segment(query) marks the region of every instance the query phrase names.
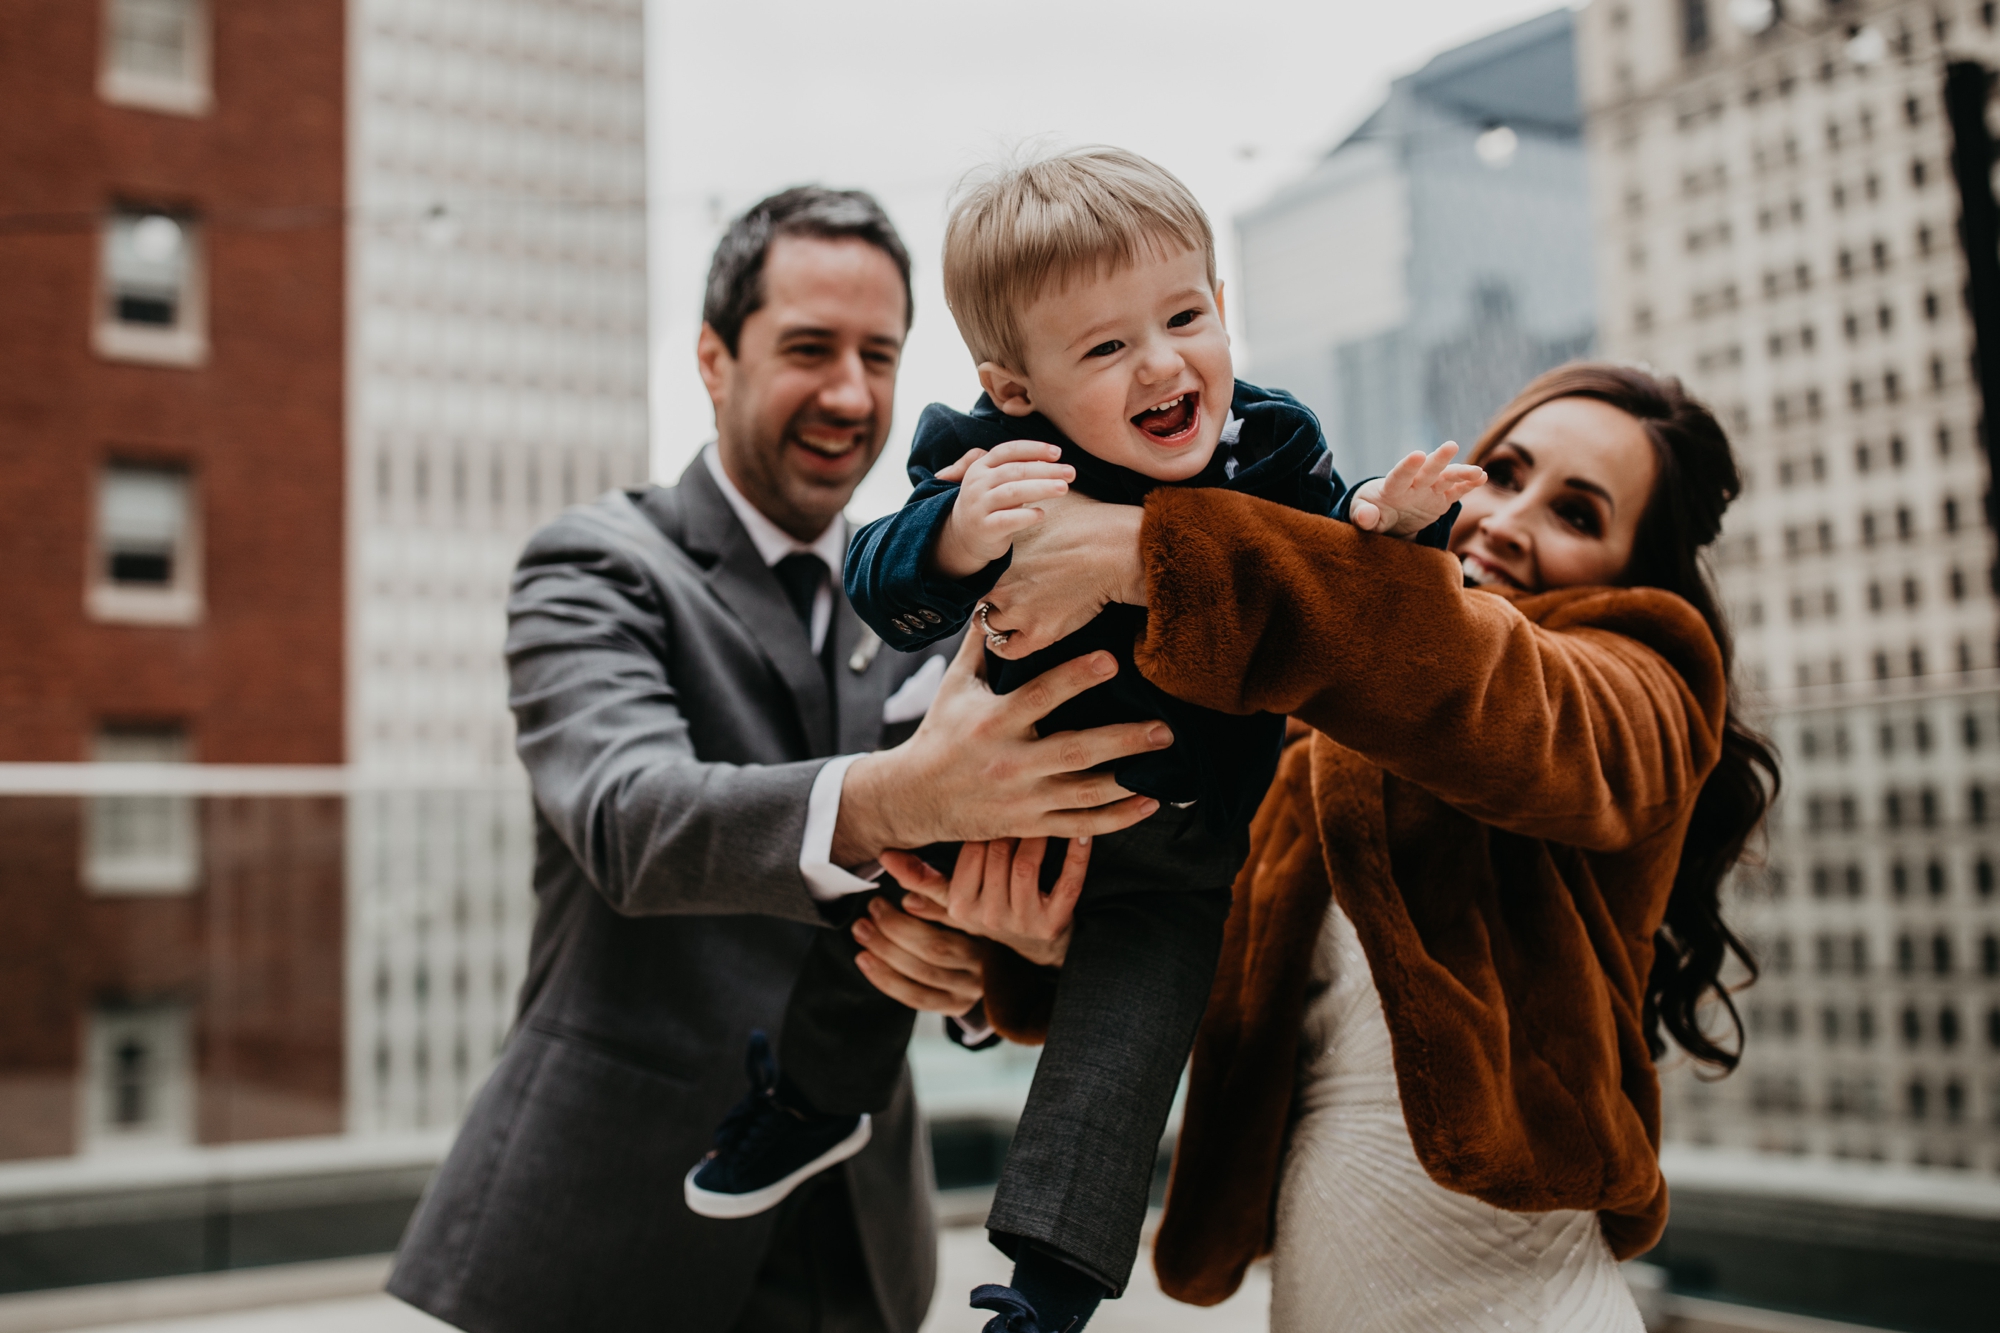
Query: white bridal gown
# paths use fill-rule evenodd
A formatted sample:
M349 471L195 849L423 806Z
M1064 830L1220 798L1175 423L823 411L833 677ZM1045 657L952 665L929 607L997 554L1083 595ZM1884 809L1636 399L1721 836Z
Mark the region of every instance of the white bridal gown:
M1501 1330L1543 1333L1644 1333L1640 1315L1592 1212L1514 1213L1446 1189L1431 1180L1415 1155L1399 1099L1388 1028L1355 927L1334 904L1317 945L1303 1033L1297 1113L1280 1185L1273 1266L1271 1333L1484 1333Z

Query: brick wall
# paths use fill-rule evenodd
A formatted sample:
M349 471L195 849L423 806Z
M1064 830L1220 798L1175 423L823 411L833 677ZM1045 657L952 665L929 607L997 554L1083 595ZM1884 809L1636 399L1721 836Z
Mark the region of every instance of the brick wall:
M180 722L200 762L329 764L343 761L344 6L337 0L248 5L212 0L214 109L196 118L113 106L97 95L105 10L101 0L7 0L0 62L0 524L0 761L81 761L104 722ZM84 1022L94 1005L167 1000L193 1006L197 1138L207 1141L338 1131L341 1105L341 810L336 802L203 802L204 871L194 892L166 898L93 897L80 885L81 802L0 798L0 920L11 921L0 962L0 1159L73 1151ZM204 615L196 625L172 627L94 623L84 611L99 468L112 458L175 463L191 470L201 512ZM201 220L206 254L208 357L192 368L113 363L92 350L102 214L116 202L192 211Z

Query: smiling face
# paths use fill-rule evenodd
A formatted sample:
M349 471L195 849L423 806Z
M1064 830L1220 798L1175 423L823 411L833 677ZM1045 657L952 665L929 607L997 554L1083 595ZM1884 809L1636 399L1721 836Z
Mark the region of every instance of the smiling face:
M1536 591L1575 586L1619 584L1629 566L1641 518L1651 495L1659 465L1645 427L1627 412L1596 400L1572 397L1547 402L1526 414L1504 438L1476 460L1487 472L1487 483L1466 497L1449 548L1462 560L1468 582Z
M699 367L715 408L720 459L730 479L756 507L796 539L810 542L823 533L878 457L890 429L896 375L906 328L907 297L900 272L887 254L864 240L791 237L772 241L761 273L763 304L743 324L734 356L714 330L704 324L698 349Z
M1183 480L1203 470L1216 447L1233 393L1233 370L1219 287L1211 287L1205 254L1189 248L1163 256L1146 253L1134 264L1072 279L1067 286L1044 293L1027 308L1020 322L1026 367L1017 370L986 361L979 368L982 383L1003 412L1020 417L1039 410L1070 439L1097 458L1163 481Z

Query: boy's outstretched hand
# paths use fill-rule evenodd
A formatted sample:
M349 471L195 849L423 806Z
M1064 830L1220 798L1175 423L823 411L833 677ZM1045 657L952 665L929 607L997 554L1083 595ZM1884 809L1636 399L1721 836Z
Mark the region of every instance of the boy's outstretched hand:
M938 572L949 578L964 579L1007 553L1017 533L1040 521L1043 513L1032 505L1066 493L1075 468L1061 462L1058 447L1027 439L1000 444L990 451L973 450L936 475L941 480L958 482L961 488L935 546L934 558Z
M1459 451L1456 442L1446 442L1427 455L1416 450L1397 463L1387 476L1362 483L1348 510L1355 527L1398 537L1412 537L1443 516L1461 498L1485 482L1484 470L1474 465L1451 463Z

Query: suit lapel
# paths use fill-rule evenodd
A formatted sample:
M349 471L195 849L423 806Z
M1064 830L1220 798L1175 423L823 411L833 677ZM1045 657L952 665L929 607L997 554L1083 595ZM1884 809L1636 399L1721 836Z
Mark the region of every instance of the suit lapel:
M883 707L900 654L886 648L860 620L836 580L834 614L830 630L834 640L833 672L838 702L839 754L871 751L881 745Z
M714 593L749 632L790 692L806 741L814 755L835 754L834 719L825 676L810 647L808 636L774 575L764 562L699 456L679 479L689 547L713 556L707 579ZM836 610L846 610L845 598L836 597Z

